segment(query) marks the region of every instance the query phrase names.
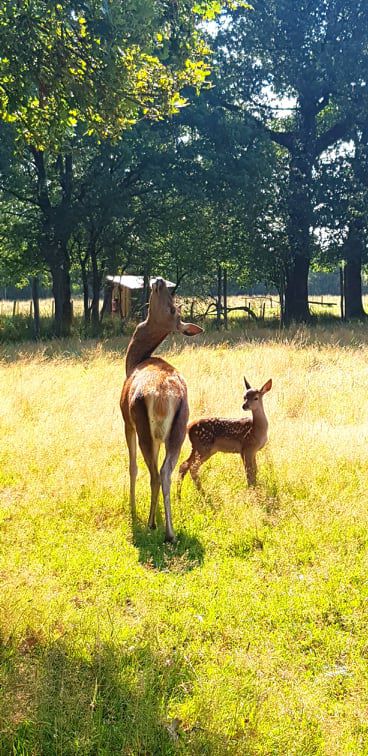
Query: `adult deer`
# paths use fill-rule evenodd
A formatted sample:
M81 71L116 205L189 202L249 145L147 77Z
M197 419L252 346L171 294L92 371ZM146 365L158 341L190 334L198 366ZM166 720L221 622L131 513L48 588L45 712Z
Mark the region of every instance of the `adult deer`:
M256 485L256 454L267 442L268 421L263 406L263 396L272 388L272 380L267 381L260 389L253 389L244 377L246 391L244 398L243 409L252 411L252 418L243 418L236 420L221 418L205 418L192 423L188 426L188 433L192 446L191 454L185 462L180 466L179 475L179 493L183 479L188 470L198 489L202 489L198 473L202 464L217 452L237 453L241 455L246 472L249 485Z
M161 358L151 356L154 351L170 332L179 332L190 337L204 331L199 326L181 321L180 308L175 305L174 300L163 279L159 278L153 283L146 320L137 326L129 344L126 359L126 379L123 387L120 404L125 424L125 432L129 453L130 491L130 501L133 519L136 515L135 504L135 486L137 473L136 456L137 447L136 440L138 435L139 445L150 473L151 493L151 503L148 524L150 528L156 528L156 515L160 486L163 490L166 526L166 541L175 541L175 536L172 524L170 494L172 472L177 462L186 433L186 428L189 414L186 383L176 369ZM166 454L160 473L158 469L159 450L162 443L165 444Z

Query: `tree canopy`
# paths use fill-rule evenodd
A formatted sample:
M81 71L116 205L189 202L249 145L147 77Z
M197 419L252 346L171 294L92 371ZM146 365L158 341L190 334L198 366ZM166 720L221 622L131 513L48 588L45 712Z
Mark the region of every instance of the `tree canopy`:
M4 0L0 9L0 118L15 125L18 135L39 150L59 147L74 134L75 127L81 125L88 134L106 138L117 138L141 117L157 119L177 112L186 102L182 89L188 86L200 88L209 77L209 49L201 32L200 20L206 17L215 17L227 3L222 4L209 0L193 4L192 0L171 1L163 0L102 0L60 2L53 0L26 0L21 3L10 0Z
M13 270L19 283L36 274L49 276L55 301L56 334L68 333L71 323L71 281L78 282L84 294L86 323L98 331L100 294L106 270L129 271L142 274L167 273L185 289L218 295L223 273L245 286L260 282L278 290L284 322L309 320L308 281L311 269L330 269L339 264L343 270L347 317L365 317L362 301L362 273L367 262L367 155L368 7L363 0L311 0L297 4L292 0L255 0L251 9L242 1L108 0L59 3L46 0L4 0L0 9L0 232L2 281Z

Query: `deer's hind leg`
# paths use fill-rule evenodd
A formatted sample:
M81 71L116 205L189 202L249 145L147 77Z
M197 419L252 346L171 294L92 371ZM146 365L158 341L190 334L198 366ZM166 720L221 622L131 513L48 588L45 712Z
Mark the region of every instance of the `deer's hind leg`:
M178 460L181 448L185 438L188 418L188 407L186 402L182 401L179 406L173 421L168 438L165 440L166 453L164 461L160 471L161 480L164 499L166 530L166 540L170 542L175 542L175 535L172 524L171 511L171 500L170 496L171 484L171 477Z
M130 503L132 518L134 521L136 518L135 486L136 484L137 470L136 455L137 445L136 432L134 426L126 422L125 423L125 433L129 454L129 464L130 486Z
M135 401L134 410L134 418L136 423L139 445L145 461L150 473L151 497L150 514L149 513L148 525L150 529L155 529L156 525L156 514L161 483L158 468L158 459L160 444L158 440L152 438L146 405L143 397Z

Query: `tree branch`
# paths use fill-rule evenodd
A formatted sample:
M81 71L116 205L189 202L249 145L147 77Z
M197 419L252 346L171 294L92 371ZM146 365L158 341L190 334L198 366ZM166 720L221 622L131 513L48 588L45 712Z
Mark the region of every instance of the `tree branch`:
M0 190L4 192L4 194L8 194L14 197L20 201L25 203L35 205L33 206L39 207L39 203L37 201L30 197L25 196L10 188L0 184Z
M274 142L286 148L290 151L292 151L294 139L294 132L281 132L275 131L264 126L266 132Z
M45 212L48 212L52 209L47 187L47 182L45 165L43 152L31 146L30 149L34 159L37 175L37 190L40 208Z
M275 131L266 126L264 123L255 116L247 111L247 109L224 100L219 100L219 105L232 112L236 112L248 117L255 123L257 127L269 136L272 140L291 151L293 146L294 132L281 132Z
M352 121L350 119L346 119L338 123L337 123L329 129L323 134L319 136L316 142L316 146L315 157L319 155L330 146L336 142L337 140L345 138L347 136L348 132L352 125Z

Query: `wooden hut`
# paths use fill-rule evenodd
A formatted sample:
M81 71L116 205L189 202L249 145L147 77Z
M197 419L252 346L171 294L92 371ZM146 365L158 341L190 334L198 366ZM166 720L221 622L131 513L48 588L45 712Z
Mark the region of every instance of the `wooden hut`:
M129 275L106 276L106 286L112 291L111 302L111 314L120 313L121 318L129 317L133 311L143 306L142 298L145 281L143 276ZM170 289L175 287L175 283L166 280L166 284ZM157 277L151 277L149 281L150 287Z

